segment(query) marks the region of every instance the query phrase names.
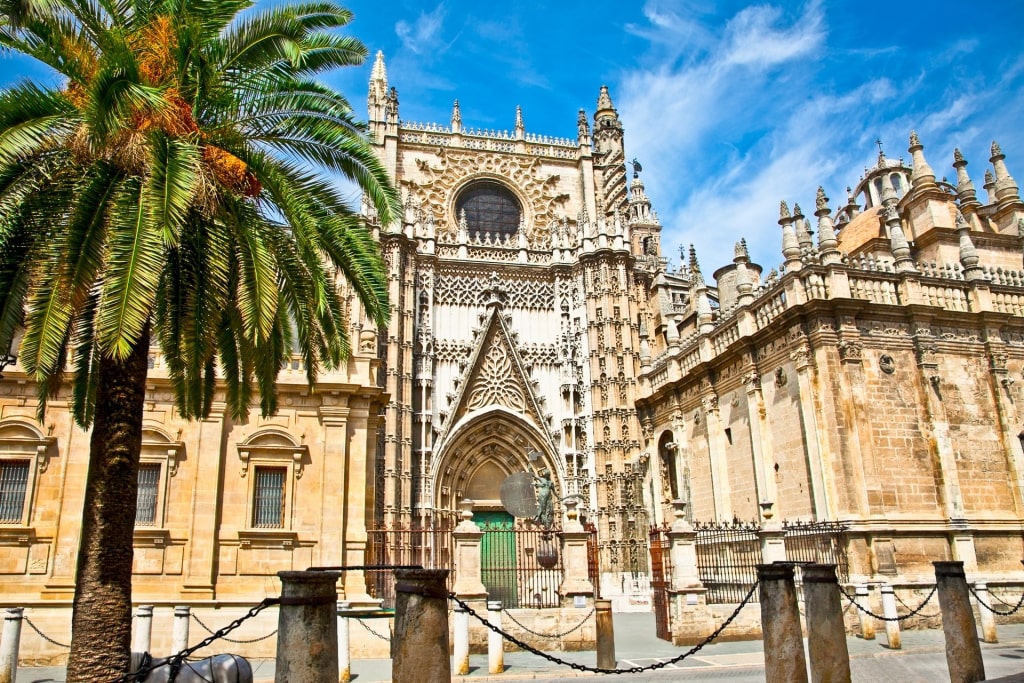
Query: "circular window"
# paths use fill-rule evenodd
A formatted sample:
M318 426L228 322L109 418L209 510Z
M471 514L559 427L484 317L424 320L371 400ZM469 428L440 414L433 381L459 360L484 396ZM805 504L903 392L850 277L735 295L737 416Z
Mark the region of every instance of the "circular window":
M455 205L457 217L460 221L464 211L471 236L477 239L488 232L492 237L514 235L518 230L522 211L518 199L512 192L502 185L493 181L479 181L469 185L459 194Z

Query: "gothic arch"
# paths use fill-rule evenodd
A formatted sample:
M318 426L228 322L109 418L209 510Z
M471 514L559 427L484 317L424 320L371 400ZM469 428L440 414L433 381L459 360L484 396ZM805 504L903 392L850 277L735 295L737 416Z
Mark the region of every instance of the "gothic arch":
M435 511L440 515L454 514L460 500L470 496L482 509L501 509L499 488L504 478L513 473L531 470L528 451L540 452L540 458L531 465L535 470L548 469L561 498L564 487L564 473L557 460L547 448L548 439L523 417L500 406L492 406L466 416L451 432L444 447L439 452L431 472L433 505Z

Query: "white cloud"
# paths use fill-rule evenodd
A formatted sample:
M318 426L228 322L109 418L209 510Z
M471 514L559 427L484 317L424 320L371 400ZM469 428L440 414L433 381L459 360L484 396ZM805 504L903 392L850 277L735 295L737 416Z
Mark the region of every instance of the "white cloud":
M825 37L820 9L816 4L811 4L799 19L789 26L778 26L783 15L780 8L767 5L753 6L745 8L729 21L725 29L725 38L721 60L723 64L751 65L763 68L786 62L805 55L818 48Z
M440 4L430 12L421 12L417 19L411 23L403 19L398 21L395 26L395 32L401 40L404 47L418 55L426 54L435 51L444 45L442 34L445 15L445 6Z

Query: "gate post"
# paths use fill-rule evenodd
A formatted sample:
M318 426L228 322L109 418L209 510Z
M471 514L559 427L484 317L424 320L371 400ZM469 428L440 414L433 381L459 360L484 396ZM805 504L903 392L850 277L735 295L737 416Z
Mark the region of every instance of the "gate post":
M764 646L766 683L807 683L807 668L800 623L800 617L794 581L794 568L792 564L758 564L757 569L760 585L760 596L761 616Z
M811 668L811 683L851 683L849 656L835 564L810 564L803 567L802 572L808 639L808 656Z
M23 614L23 608L15 607L6 609L0 643L0 683L14 683L16 678L18 663L21 630Z
M482 581L482 540L485 532L473 520L474 500L464 499L459 504L461 519L453 531L454 554L456 570L454 584L452 590L458 597L480 614L484 611L488 592ZM456 655L455 666L458 673L464 665L468 675L470 642L475 639L481 648L485 627L466 616L464 623L466 643L465 662L460 664L460 618L457 612L454 618ZM470 633L476 634L471 638Z
M578 520L577 499L569 496L564 502L566 520L561 534L562 544L564 576L559 588L563 607L573 607L573 595L584 595L592 600L594 593L594 587L589 578L589 560L587 550L587 545L590 535Z
M901 635L899 622L896 620L898 616L893 585L887 584L880 587L881 598L883 610L883 615L886 619L885 623L885 627L887 639L887 647L890 649L901 649Z
M687 645L699 643L714 630L712 614L706 603L706 591L699 577L696 548L697 533L685 516L685 501L675 499L672 503L675 520L667 534L670 543L671 571L670 587L672 643L676 645Z
M171 650L172 654L177 654L188 647L190 620L190 606L176 606L174 609L174 618L172 636L172 646Z
M975 683L985 679L985 674L964 568L963 561L934 561L936 581L946 647L946 657L951 683Z
M278 683L337 683L338 674L337 627L336 619L337 583L342 573L334 571L279 571L278 575L282 583L279 613L275 678Z
M773 521L772 503L765 501L760 504L765 522L759 532L761 546L762 562L766 564L783 563L787 561L785 541L785 530L777 521Z
M446 586L448 569L394 569L396 584L396 600L394 630L392 641L392 683L419 683L423 681L449 681L451 677L448 618L448 592Z
M873 619L861 610L857 610L861 631L861 635L864 640L875 640L875 627ZM858 585L855 590L855 596L859 605L868 610L870 609L870 594L868 585Z
M151 652L151 640L153 609L153 605L138 605L136 612L136 619L134 633L133 651L138 652Z
M983 637L982 640L987 643L998 643L998 640L996 628L995 615L991 608L992 604L992 599L989 593L985 582L977 582L975 585L975 591L978 604L978 609L982 630Z

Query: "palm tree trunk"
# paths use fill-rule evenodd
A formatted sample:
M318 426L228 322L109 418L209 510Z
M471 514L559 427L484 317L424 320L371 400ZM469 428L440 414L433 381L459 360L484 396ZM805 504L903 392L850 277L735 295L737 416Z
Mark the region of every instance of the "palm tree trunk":
M123 360L102 358L99 365L95 416L90 445L90 458L82 516L82 526L78 557L72 626L72 640L67 672L67 683L112 680L128 671L130 660L132 613L131 591L133 554L133 536L136 508L138 466L141 448L142 422L148 363L150 329L147 325L130 356Z

